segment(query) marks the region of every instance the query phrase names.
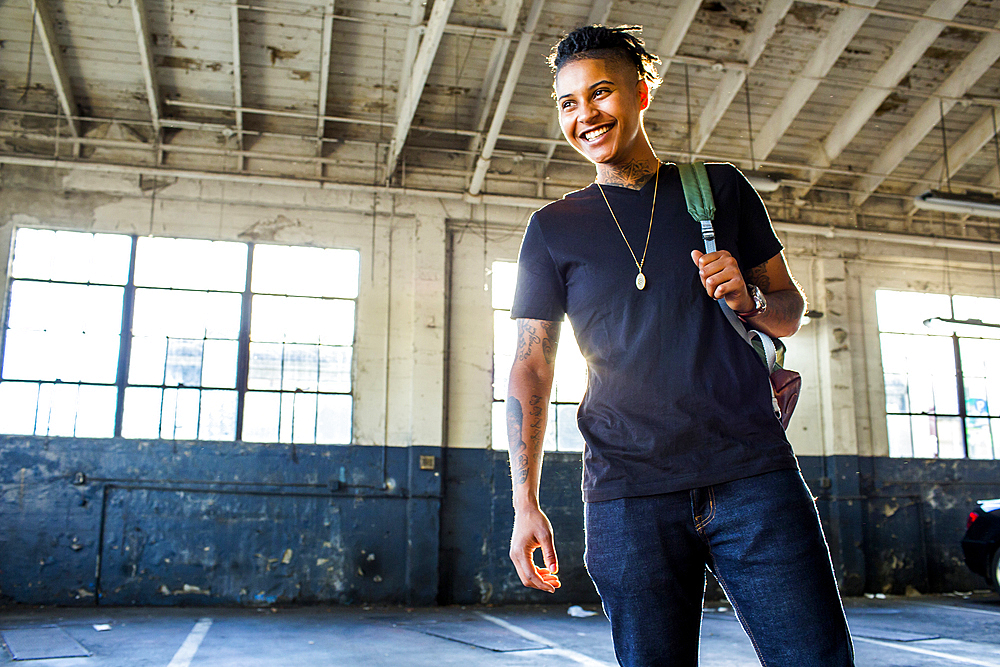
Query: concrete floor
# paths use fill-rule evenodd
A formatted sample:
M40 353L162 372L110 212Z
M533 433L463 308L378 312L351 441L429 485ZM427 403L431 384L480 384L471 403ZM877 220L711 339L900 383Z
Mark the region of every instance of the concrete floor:
M92 653L90 657L35 660L18 664L52 667L289 667L321 665L389 665L441 667L582 665L592 667L616 665L607 622L601 614L584 618L571 617L563 605L484 608L376 608L318 607L263 609L209 608L0 608L0 630L34 629L66 634ZM927 596L912 598L848 599L845 604L854 635L858 666L895 667L973 665L1000 667L1000 596L982 593L969 596ZM759 664L745 634L729 608L713 608L704 614L702 667L754 667ZM0 649L0 665L15 664L7 650ZM103 623L111 627L100 632L93 627Z

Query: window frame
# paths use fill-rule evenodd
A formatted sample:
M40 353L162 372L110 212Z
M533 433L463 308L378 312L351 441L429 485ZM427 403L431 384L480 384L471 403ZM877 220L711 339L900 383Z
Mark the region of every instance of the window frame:
M994 434L1000 432L993 424L1000 425L1000 416L990 415L970 415L968 409L968 397L966 389L966 375L962 357L962 341L981 340L997 340L992 337L961 335L954 328L950 334L940 333L915 333L911 331L883 330L883 324L878 315L877 292L924 294L939 294L935 292L918 292L880 287L876 291L876 332L879 349L883 398L882 407L886 420L886 431L889 441L889 457L894 458L917 458L913 428L913 417L934 418L936 425L939 418L960 420L962 458L941 455L940 431L935 426L936 459L961 460L1000 460L1000 443ZM888 375L899 375L898 369L886 370L883 337L887 334L893 336L909 336L950 341L952 369L954 373L957 408L954 412L914 412L910 396L912 386L907 372L906 397L908 412L890 411L888 403ZM990 458L970 457L969 436L969 419L986 419L991 426L992 454ZM906 417L909 421L909 455L892 454L892 436L889 422L891 417ZM955 298L963 295L941 293L940 296L947 297L951 318L955 317Z
M114 387L117 395L115 408L113 438L122 438L127 388L140 388L175 389L178 385L153 385L145 383L132 384L128 382L132 351L136 290L174 290L180 292L203 292L211 294L240 294L240 319L237 340L236 376L233 389L222 389L237 392L235 432L233 440L213 440L196 437L181 439L208 442L243 442L245 408L247 393L263 391L249 388L252 302L255 295L297 297L335 301L351 301L354 305L353 333L351 338L350 389L346 391L331 391L318 388L313 391L279 389L275 391L279 396L287 393L316 395L317 399L324 395L349 396L351 401L347 442L334 444L352 444L354 436L354 412L356 403L354 370L356 366L357 320L358 295L352 297L285 294L252 291L254 250L259 243L243 241L225 241L244 245L247 249L245 281L241 291L171 287L135 286L136 264L139 234L116 234L131 238L127 283L115 284L32 278L16 278L8 271L6 283L6 298L2 322L2 339L0 343L0 373L2 371L7 350L7 337L12 291L15 283L24 282L121 288L123 293L117 364L114 384L77 381L70 382L25 379L4 380L0 375L0 382L29 382L37 384L60 384L84 386ZM28 227L16 227L11 234L11 257L15 249L17 233L20 229L38 229L44 231L66 231L89 234L114 234L114 232L98 232ZM158 440L177 440L162 437L162 411L157 426ZM269 442L281 443L281 414L279 410L278 423L279 438ZM198 385L199 392L220 389ZM105 436L73 436L66 437L88 438ZM213 241L217 239L190 239L200 241ZM282 247L306 247L278 244ZM314 428L313 441L318 436Z

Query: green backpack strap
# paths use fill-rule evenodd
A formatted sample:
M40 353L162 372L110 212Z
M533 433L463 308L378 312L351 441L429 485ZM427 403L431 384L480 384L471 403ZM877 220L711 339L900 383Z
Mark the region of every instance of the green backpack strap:
M696 222L713 221L716 208L706 168L704 162L694 162L690 164L677 164L688 210Z

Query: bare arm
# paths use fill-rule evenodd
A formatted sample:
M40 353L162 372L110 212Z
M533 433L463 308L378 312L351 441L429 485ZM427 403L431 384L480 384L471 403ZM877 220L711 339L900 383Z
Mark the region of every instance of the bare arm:
M805 297L800 287L790 275L783 253L779 253L764 263L750 269L744 277L735 259L728 251L720 251L706 255L697 250L692 252L692 258L699 268L701 280L709 295L716 299L724 297L728 305L736 312L746 312L753 309L754 304L747 287L748 282L757 286L765 296L767 306L764 312L748 319L749 326L776 337L788 337L798 330L805 308Z
M518 342L510 377L507 401L507 423L515 516L510 555L523 585L550 592L559 587L557 562L551 525L539 506L539 488L542 458L542 446L554 373L554 365L561 323L539 320L517 319ZM533 552L541 547L546 568L538 568L533 561Z

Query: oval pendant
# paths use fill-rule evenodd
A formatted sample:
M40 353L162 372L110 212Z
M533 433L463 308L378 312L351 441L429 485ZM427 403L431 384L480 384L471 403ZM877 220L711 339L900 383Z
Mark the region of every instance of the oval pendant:
M643 290L646 284L646 280L644 274L640 271L637 275L635 282L636 286L639 291Z

